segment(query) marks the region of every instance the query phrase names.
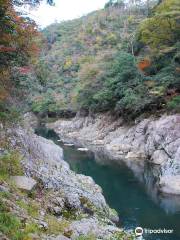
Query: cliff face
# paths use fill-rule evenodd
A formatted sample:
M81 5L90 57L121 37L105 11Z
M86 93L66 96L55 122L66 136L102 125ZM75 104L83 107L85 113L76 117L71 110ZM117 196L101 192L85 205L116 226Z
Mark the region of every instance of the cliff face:
M60 120L54 123L48 125L48 127L54 129L64 141L71 142L84 146L95 152L97 156L103 154L111 159L118 161L124 161L139 177L143 176L148 164L151 168L155 178L157 179L156 186L159 192L170 194L180 195L180 115L175 115L167 116L165 115L158 119L149 118L130 126L124 124L121 119L114 121L110 115L106 114L106 115L101 114L94 117L77 117L71 120Z
M22 163L25 175L29 178L35 179L39 185L38 189L34 188L35 194L34 202L38 202L38 206L37 215L35 219L28 216L27 211L25 215L18 214L21 220L25 218L23 221L33 221L47 231L38 233L34 239L78 239L78 236L83 235L90 235L95 237L91 239L101 238L102 239L118 239L119 236L125 237L121 239L131 239L131 237L115 226L113 222L118 221L118 216L106 203L100 187L96 185L92 178L83 175L77 174L70 170L69 166L63 159L63 153L62 149L51 141L36 135L33 131L30 126L33 121L28 122L26 121L25 127L19 126L15 126L9 129L1 128L1 139L6 138L10 149L16 149L23 156ZM18 199L26 203L31 204L27 195L19 196L14 191L12 199ZM1 190L7 187L7 192L9 187L9 183L4 181L5 182L0 183ZM59 232L55 231L51 221L48 220L53 218L54 225L58 227ZM16 200L14 200L12 212L16 213ZM0 148L2 153L8 150ZM58 238L54 237L58 235Z

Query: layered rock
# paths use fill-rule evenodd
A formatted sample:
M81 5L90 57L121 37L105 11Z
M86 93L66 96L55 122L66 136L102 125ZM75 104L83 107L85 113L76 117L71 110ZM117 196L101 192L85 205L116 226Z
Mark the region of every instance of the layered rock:
M24 172L26 176L18 176L12 177L18 188L30 191L34 191L34 186L37 188L36 193L38 197L33 201L38 202L38 207L39 207L36 218L29 217L27 211L23 211L23 217L20 210L18 217L24 221L24 219L35 222L38 226L48 232L49 226L48 217L54 216L58 229L65 220L66 225L58 236L53 236L45 234L41 235L40 239L76 239L81 235L87 235L91 234L97 238L108 239L119 233L120 233L129 239L128 234L123 233L122 229L117 228L113 221L118 220L118 216L110 209L105 200L100 187L94 181L91 177L77 174L70 170L69 165L63 159L63 153L62 149L51 141L36 135L31 128L31 123L26 122L26 128L19 126L14 126L11 128L1 130L1 137L6 139L10 148L19 151L23 157L22 162ZM16 213L17 209L16 200L20 201L22 206L30 205L31 200L30 200L25 196L21 198L14 192L14 202L11 208L12 212ZM6 188L2 184L2 189Z
M97 156L103 155L117 161L123 161L139 176L143 176L147 163L154 167L157 171L155 171L155 176L157 179L156 185L159 191L165 193L180 195L180 115L173 115L169 116L165 115L157 119L149 118L141 121L130 126L123 123L122 119L114 120L111 115L100 114L93 117L77 117L71 120L59 120L55 123L47 124L48 128L54 129L65 142L74 143L87 148L95 152Z
M107 206L100 187L96 185L92 178L84 175L77 174L70 170L68 163L63 160L63 153L62 149L51 141L37 135L30 131L27 131L21 128L15 128L13 135L16 140L18 144L17 146L24 156L24 160L23 164L27 176L34 176L42 180L45 187L49 189L57 189L61 188L64 193L65 197L70 201L72 205L76 204L80 205L79 197L85 197L90 201L96 206L103 209L103 211L107 211Z

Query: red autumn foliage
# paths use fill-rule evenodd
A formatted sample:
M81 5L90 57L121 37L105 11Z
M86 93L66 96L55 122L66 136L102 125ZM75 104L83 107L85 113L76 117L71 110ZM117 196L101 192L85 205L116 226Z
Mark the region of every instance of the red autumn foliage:
M2 45L0 47L0 52L12 52L16 51L16 48L10 47L6 47Z
M142 71L146 71L144 70L149 67L150 65L151 67L151 63L149 59L145 59L141 60L138 64L138 68Z
M15 75L15 71L18 71L19 74L26 75L32 71L32 67L27 66L35 62L36 58L39 53L39 49L41 41L35 22L34 22L28 18L23 17L17 12L14 6L18 1L10 0L0 0L0 56L2 64L0 64L0 101L5 101L13 90L14 85L16 88L16 82L12 81Z
M12 0L2 0L4 1L0 1L0 10L2 17L1 15L0 28L0 53L6 53L16 51L18 55L21 55L29 57L33 57L37 55L39 53L37 39L38 33L36 24L31 20L27 18L22 17L18 15L17 14L14 8Z
M23 66L25 67L19 67L18 69L20 74L26 75L27 74L31 72L32 72L32 68L28 66Z

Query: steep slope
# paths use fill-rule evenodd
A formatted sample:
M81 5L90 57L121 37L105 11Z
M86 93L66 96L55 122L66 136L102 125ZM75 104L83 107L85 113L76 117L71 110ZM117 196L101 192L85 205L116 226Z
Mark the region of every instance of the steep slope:
M45 89L41 95L35 97L33 103L33 111L38 112L48 111L50 112L66 109L78 110L79 104L76 100L79 92L86 83L83 79L89 77L89 81L96 81L96 75L101 73L108 63L113 58L117 51L122 50L126 51L131 48L131 43L137 27L144 17L143 12L139 9L132 10L116 7L110 7L110 8L99 10L79 19L52 25L43 30L43 34L47 40L47 48L43 53L37 68L37 75Z
M43 113L52 117L57 115L63 116L67 109L72 115L76 112L83 109L86 113L91 112L104 112L110 110L118 116L121 115L127 120L131 120L143 114L152 114L154 111L159 113L167 111L174 112L179 112L179 94L180 90L179 77L179 66L180 62L179 55L179 21L180 5L178 0L165 0L151 8L148 16L145 15L146 5L110 6L104 9L92 13L79 19L49 26L43 32L45 38L47 42L46 48L43 52L36 70L37 77L41 84L41 91L30 100L32 104L32 110L37 113Z
M119 221L117 214L107 205L100 187L96 185L92 178L83 175L77 174L70 170L68 163L63 160L63 153L62 149L51 141L36 135L30 127L34 121L31 115L26 115L25 125L15 125L12 127L5 125L1 125L0 132L1 141L0 158L0 239L24 240L27 239L31 240L35 239L39 240L72 239L109 239L131 239L133 237L116 227L113 221ZM30 187L32 180L34 187ZM20 179L18 183L17 179Z

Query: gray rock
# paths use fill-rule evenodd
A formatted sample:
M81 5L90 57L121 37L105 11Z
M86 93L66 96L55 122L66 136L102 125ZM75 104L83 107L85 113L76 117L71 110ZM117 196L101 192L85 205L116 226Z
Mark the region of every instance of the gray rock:
M9 238L5 236L5 235L0 232L0 239L3 240L9 240Z
M53 211L55 215L61 215L62 209L61 207L55 206L57 207L53 207Z
M151 160L154 164L158 164L161 165L166 162L168 161L168 155L162 150L156 150L152 155Z
M86 176L79 174L77 174L70 170L68 163L63 160L63 153L62 149L51 141L36 135L31 128L25 129L20 126L13 126L13 128L7 130L4 134L6 134L12 148L19 151L23 155L22 165L26 176L14 176L12 179L20 189L31 190L36 185L36 181L33 179L38 179L41 183L48 191L44 204L44 208L45 214L49 209L58 216L54 219L60 220L64 220L64 216L61 214L61 210L65 210L80 218L82 221L71 221L71 228L67 229L67 231L74 231L74 237L82 233L86 233L92 229L94 233L97 233L101 239L106 239L106 236L111 236L115 231L119 231L119 229L115 227L110 219L109 212L109 206L107 205L103 195L101 187L97 185L91 177ZM39 212L40 214L39 218L33 220L43 228L48 228L47 224L44 220L44 213ZM84 199L91 207L90 211L94 213L92 214L87 214L84 210L86 206L83 206L82 199ZM68 239L61 235L57 238L53 236L47 236L45 235L41 237L48 240L53 239ZM19 207L14 213L18 216L22 214ZM88 118L84 126L88 126L88 124L93 124L93 121L88 121ZM94 217L89 218L90 215Z
M180 195L180 177L179 175L175 176L170 175L169 177L168 175L166 176L161 177L159 184L160 188L160 191L164 193L169 194Z
M9 192L9 188L2 185L0 185L0 192L4 192L8 193Z
M119 222L119 217L117 212L113 209L109 209L109 218L112 222L117 223Z
M132 169L137 176L142 180L145 166L147 162L149 162L160 167L158 175L154 176L159 180L156 185L162 192L172 194L179 194L180 190L180 184L179 180L180 172L180 114L173 115L169 116L165 115L157 119L150 118L137 122L132 126L123 125L121 119L114 121L109 114L96 114L94 118L90 116L82 117L77 117L71 120L59 120L55 123L47 124L48 127L54 129L59 134L60 138L68 142L73 142L83 147L95 152L96 155L103 155L117 161L124 161L128 167Z
M48 229L48 224L47 223L43 221L39 221L38 223L40 227L41 228L42 228L46 230Z
M108 239L113 233L122 231L120 229L114 226L106 225L101 224L96 218L90 218L88 219L83 219L78 221L74 221L67 230L68 231L72 231L73 235L72 233L71 239L76 239L78 236L85 235L85 236L91 234L95 235L98 240L98 238L103 239Z
M65 200L61 197L57 196L58 192L54 194L51 194L48 201L49 201L48 208L49 211L53 214L59 216L61 215L63 208L64 210L65 204Z
M67 208L71 208L77 210L81 210L81 202L80 200L82 197L87 199L91 204L101 212L108 217L108 206L102 194L102 190L94 181L91 177L86 176L79 174L77 174L70 170L68 163L63 160L63 152L61 148L50 140L45 139L33 133L33 131L24 129L22 127L12 128L10 135L11 135L10 141L12 138L15 143L15 147L21 152L24 157L24 159L22 163L26 174L29 178L35 178L40 179L45 188L52 190L59 194L52 194L54 195L50 200L50 206L51 211L60 216L61 209L63 209L65 204ZM27 188L27 186L23 186L19 183L20 187Z
M81 207L81 203L79 199L79 195L75 193L70 193L66 195L66 203L65 203L68 208L75 209L80 209Z
M22 176L12 176L11 179L14 184L19 188L25 190L30 191L34 188L37 183L35 180L30 177Z
M23 117L23 121L24 127L28 129L30 128L35 129L38 125L38 119L32 112L28 112L26 113L25 113Z

